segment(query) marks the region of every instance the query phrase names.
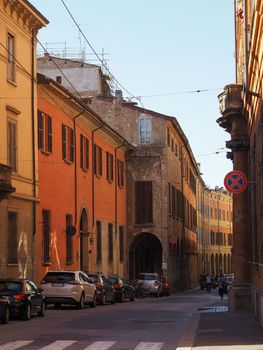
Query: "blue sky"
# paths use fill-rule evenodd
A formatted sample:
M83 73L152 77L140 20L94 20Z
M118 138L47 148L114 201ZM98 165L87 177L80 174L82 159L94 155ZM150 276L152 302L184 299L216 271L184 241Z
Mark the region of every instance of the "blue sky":
M225 174L232 170L232 164L225 156L225 142L231 136L218 126L216 119L220 116L217 96L223 89L226 84L235 83L234 41L234 10L233 0L190 0L186 1L172 0L159 1L155 0L64 0L89 42L98 53L104 51L107 65L114 76L133 96L156 96L140 98L144 107L165 114L176 117L189 141L196 160L200 163L204 181L209 187L222 186ZM61 0L29 0L50 22L47 28L40 30L38 37L42 44L49 43L49 47L57 46L64 47L64 44L55 45L51 43L66 43L68 49L84 47L84 41L66 10ZM94 64L99 64L94 55L88 55ZM86 43L84 51L88 54L92 52ZM196 94L195 90L207 90ZM124 91L124 96L130 96Z

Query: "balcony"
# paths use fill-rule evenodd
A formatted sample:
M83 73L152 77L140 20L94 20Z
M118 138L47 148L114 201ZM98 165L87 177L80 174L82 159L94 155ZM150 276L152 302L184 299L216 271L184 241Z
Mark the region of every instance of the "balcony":
M242 97L242 85L232 84L226 86L223 92L218 96L219 104L219 109L222 116L217 120L220 126L224 128L228 131L231 131L232 117L242 117L243 102Z
M11 184L11 177L12 171L10 167L3 164L0 164L0 201L4 199L9 199L11 193L15 191L15 189Z

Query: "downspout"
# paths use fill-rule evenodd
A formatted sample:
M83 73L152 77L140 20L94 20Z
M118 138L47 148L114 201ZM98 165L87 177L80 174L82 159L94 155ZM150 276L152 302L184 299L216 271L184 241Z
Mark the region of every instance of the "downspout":
M247 0L244 0L244 53L245 77L245 92L249 90L248 85L248 54L247 56L248 50L247 33L248 24L247 17Z
M103 124L100 125L100 126L93 130L92 131L92 228L93 230L95 219L95 206L94 189L94 178L95 174L94 163L94 136L95 132L102 128L103 126Z
M73 122L74 142L74 214L75 218L74 225L76 229L77 219L77 213L78 207L77 202L78 198L77 193L77 159L76 140L76 119L85 112L84 111L83 109L80 113L73 117ZM82 233L80 233L79 252L80 270L82 270L82 258L83 254L82 249Z
M117 216L118 207L117 198L118 200L117 193L117 183L118 179L117 158L117 150L122 147L126 143L122 143L122 144L115 148L114 151L115 169L115 191L114 195L115 203L115 237L116 239L117 231L117 224L118 214Z
M33 233L32 256L33 265L32 274L32 278L34 281L37 276L37 269L35 266L35 251L34 247L35 243L35 237L37 230L36 209L36 196L37 192L36 187L36 156L35 151L36 153L35 140L35 31L33 27L32 31L31 44L32 44L31 51L31 105L31 111L32 133L32 162L33 194L33 205L32 209L33 213ZM36 276L33 275L36 273ZM37 262L37 256L36 259Z
M181 248L182 250L182 255L181 262L182 266L181 271L181 281L183 288L186 288L185 277L187 276L184 276L185 271L184 267L185 259L185 222L184 203L184 197L183 170L183 150L182 152L183 147L182 146L180 151L181 155L181 187L182 197L181 201L182 213L182 226L183 224L182 231L182 243L183 243Z

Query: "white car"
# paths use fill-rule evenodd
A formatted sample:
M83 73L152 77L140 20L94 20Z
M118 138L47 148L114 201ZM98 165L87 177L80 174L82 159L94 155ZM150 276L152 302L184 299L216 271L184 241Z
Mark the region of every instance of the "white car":
M86 303L91 307L96 307L96 288L87 275L82 271L64 271L58 270L56 271L48 271L40 283L45 297L46 304L53 304L57 307L60 307L61 304L67 304L76 305L79 309L83 309Z
M153 295L157 297L161 296L163 291L162 284L159 280L158 274L156 273L139 273L136 279L134 284L135 292L137 296L142 296Z

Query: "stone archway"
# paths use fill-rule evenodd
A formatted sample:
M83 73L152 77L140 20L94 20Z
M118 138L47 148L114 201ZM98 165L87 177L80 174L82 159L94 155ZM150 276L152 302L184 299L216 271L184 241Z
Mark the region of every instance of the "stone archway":
M80 221L80 226L79 230L80 234L80 270L87 271L89 271L89 238L88 221L88 217L87 212L85 208L83 208L81 212Z
M129 275L130 279L134 279L138 273L143 272L157 272L158 274L162 274L162 246L160 240L154 235L150 233L142 233L137 236L131 246L129 250Z

